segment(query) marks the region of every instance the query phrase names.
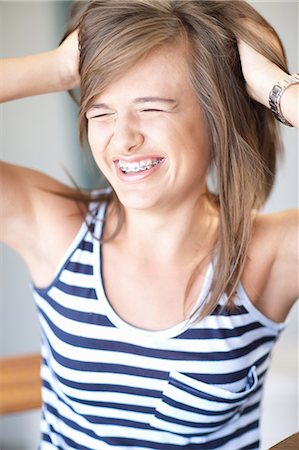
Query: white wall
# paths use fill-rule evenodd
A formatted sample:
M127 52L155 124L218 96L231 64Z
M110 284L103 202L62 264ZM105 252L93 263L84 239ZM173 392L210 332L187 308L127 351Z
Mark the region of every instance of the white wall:
M79 184L88 185L86 172L83 168L77 136L74 132L76 125L76 109L65 92L14 101L1 106L1 118L0 143L1 159L41 170L63 181L67 181L61 165L66 166L75 177ZM298 429L298 345L297 322L298 312L295 308L290 316L288 329L284 332L276 350L266 392L263 418L263 450ZM39 330L34 306L28 285L29 278L26 268L14 252L3 246L0 259L1 331L1 354L8 355L37 351L39 347ZM67 3L55 1L17 2L0 2L0 30L1 55L6 56L15 56L33 53L53 48L59 40L62 33ZM298 135L296 130L283 127L283 135L287 155L280 169L276 187L264 210L269 211L298 207ZM251 2L274 26L281 36L289 57L291 72L298 71L298 2ZM2 431L1 449L32 450L38 446L39 428L39 412L31 412L7 417L1 421Z

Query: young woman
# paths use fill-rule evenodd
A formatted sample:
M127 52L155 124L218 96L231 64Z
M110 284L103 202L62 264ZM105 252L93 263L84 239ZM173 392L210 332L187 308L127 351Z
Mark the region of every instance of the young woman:
M288 125L298 126L298 78L288 76L283 50L275 31L245 2L227 1L133 0L101 0L76 4L68 36L58 48L50 52L24 58L4 60L0 70L3 81L0 96L2 101L48 92L81 87L79 124L82 141L86 131L94 159L111 186L105 190L80 193L38 172L1 163L1 220L5 228L4 241L19 252L29 267L42 328L42 349L43 409L41 449L178 449L259 449L260 403L271 351L291 307L297 297L297 217L293 210L271 215L258 214L271 189L274 179L278 137L269 102L269 92L273 114ZM215 174L212 186L206 186L209 169Z

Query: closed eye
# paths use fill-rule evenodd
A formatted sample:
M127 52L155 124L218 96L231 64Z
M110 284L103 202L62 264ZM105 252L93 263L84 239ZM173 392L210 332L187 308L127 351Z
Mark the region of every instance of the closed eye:
M165 110L150 108L146 109L143 109L142 112L162 112Z
M102 113L104 114L100 114L93 116L88 117L88 115L86 115L87 120L88 119L103 118L110 116L111 116L115 113Z

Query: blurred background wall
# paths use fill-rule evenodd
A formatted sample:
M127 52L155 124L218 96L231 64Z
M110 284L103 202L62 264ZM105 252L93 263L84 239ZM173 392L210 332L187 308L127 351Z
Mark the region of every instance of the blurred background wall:
M35 168L68 183L63 167L67 167L80 186L90 186L95 175L93 171L91 176L82 157L76 132L77 118L77 108L66 93L56 93L14 101L1 105L0 151L2 159L21 165ZM277 345L268 379L264 402L264 412L262 418L262 449L266 449L298 429L298 310L297 305L290 314L288 326ZM2 355L11 355L39 351L39 331L36 313L29 287L29 275L24 264L14 252L3 245L0 249L0 287L1 303L0 342ZM27 2L1 1L0 6L0 46L1 56L19 56L49 50L56 46L62 35L70 2L54 1L43 1ZM298 207L298 134L297 130L281 127L286 150L286 157L281 163L276 186L265 208L266 212ZM285 46L290 64L291 73L298 71L298 2L251 1L254 7L266 17L279 33ZM0 420L0 449L5 450L37 450L39 437L39 410L33 412L10 415Z

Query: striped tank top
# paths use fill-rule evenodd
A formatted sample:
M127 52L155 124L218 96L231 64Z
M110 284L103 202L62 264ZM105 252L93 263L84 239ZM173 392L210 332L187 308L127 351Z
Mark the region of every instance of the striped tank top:
M181 449L198 450L220 449L225 450L258 449L260 408L263 386L272 348L283 326L268 319L252 305L240 284L238 288L235 301L238 308L231 314L221 307L225 301L224 294L213 313L192 326L186 321L166 330L152 331L137 328L122 320L112 308L105 294L101 273L101 245L96 237L101 237L106 206L102 203L93 214L89 214L63 259L52 283L46 289L32 286L41 324L42 348L42 413L40 450L69 449L93 450L148 449L171 450ZM212 263L206 275L204 285L198 299L198 305L207 293L213 272Z

